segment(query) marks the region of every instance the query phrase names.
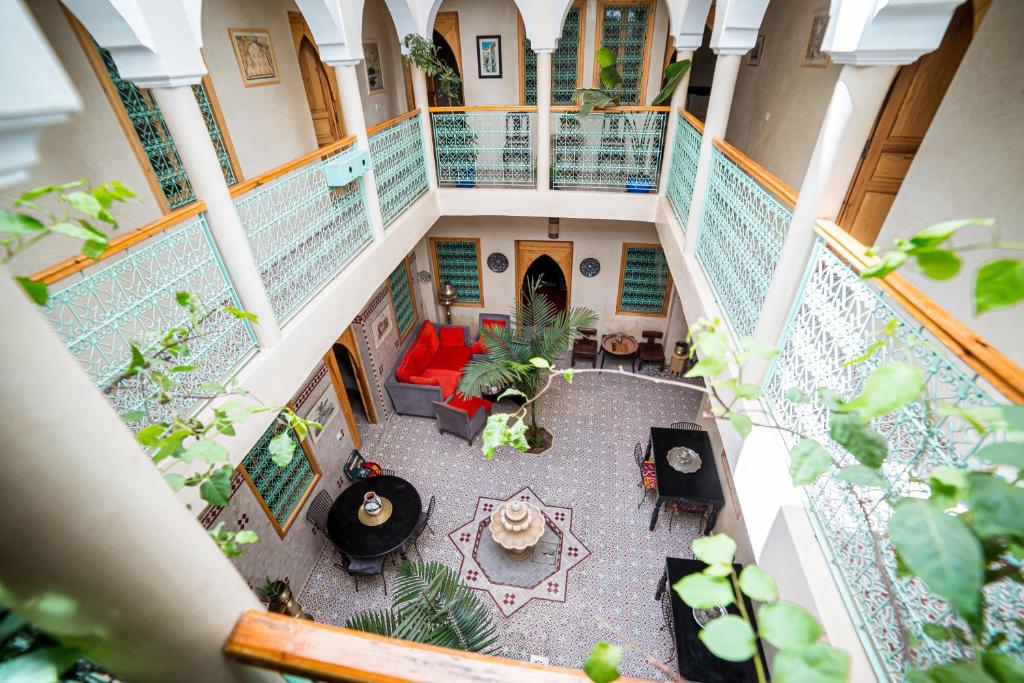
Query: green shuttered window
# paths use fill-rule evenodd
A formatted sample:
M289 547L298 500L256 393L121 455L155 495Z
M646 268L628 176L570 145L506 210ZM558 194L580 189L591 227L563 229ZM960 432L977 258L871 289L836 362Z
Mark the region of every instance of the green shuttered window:
M650 25L653 20L654 9L652 4L613 3L601 5L601 45L615 52L618 56L617 66L622 75L621 98L621 105L643 105L641 98L646 69L644 62Z
M242 461L243 472L254 494L260 501L276 531L283 537L299 511L300 505L320 477L319 469L300 444L296 434L289 428L283 425L281 419L277 419L267 429ZM295 445L295 451L291 462L284 468L279 467L272 459L269 449L270 441L283 429L288 429L291 438Z
M432 244L437 276L436 286L439 291L444 282L449 282L456 288L458 295L456 299L457 304L483 305L483 297L481 286L479 247L479 239L460 239L432 238Z
M407 265L407 260L403 260L389 277L390 294L400 335L403 339L416 323L417 315Z
M572 93L576 90L579 70L580 16L580 7L575 3L570 9L565 19L557 50L552 56L552 105L572 105ZM536 56L530 42L522 29L524 67L524 104L537 105Z
M669 269L662 248L656 245L624 244L623 250L618 313L660 316L666 314L670 276Z

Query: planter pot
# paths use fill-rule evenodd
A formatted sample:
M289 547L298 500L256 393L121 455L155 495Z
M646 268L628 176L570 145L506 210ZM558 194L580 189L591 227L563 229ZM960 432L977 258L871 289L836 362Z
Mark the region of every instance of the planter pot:
M456 187L463 188L471 188L475 187L475 165L464 169L457 170L454 174Z
M545 428L541 427L539 431L540 431L544 438L544 443L540 446L539 446L530 449L525 453L533 455L539 455L549 450L553 445L553 434Z
M653 183L651 179L643 178L628 178L626 184L627 192L632 193L651 193L654 189Z
M289 586L286 585L282 592L277 596L269 600L268 611L294 617L298 617L303 614L301 607L294 598Z

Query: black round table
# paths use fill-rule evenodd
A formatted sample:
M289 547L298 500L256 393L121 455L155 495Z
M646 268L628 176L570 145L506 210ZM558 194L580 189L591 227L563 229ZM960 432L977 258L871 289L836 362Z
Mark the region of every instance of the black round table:
M399 549L412 534L421 513L421 501L419 493L411 483L399 477L385 475L359 480L343 491L333 503L328 518L327 528L329 536L340 551L352 557L363 558L380 556ZM364 494L371 490L381 496L390 500L392 504L392 516L380 526L366 526L358 519L358 510L363 503Z

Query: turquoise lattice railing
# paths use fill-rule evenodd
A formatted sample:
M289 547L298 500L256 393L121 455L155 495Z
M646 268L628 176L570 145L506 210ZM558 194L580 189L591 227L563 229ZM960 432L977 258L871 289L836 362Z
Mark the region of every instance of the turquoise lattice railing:
M574 3L567 14L562 26L562 32L558 42L558 47L552 56L552 91L551 104L560 105L572 105L572 97L578 83L580 39L580 5ZM524 32L522 36L524 61L524 105L537 105L536 54L532 48L531 41L526 37Z
M527 108L506 110L484 111L460 109L431 112L437 168L438 185L446 187L472 187L479 185L514 187L535 187L536 112Z
M676 114L676 133L674 139L669 174L667 180L666 195L671 204L678 223L685 233L691 205L702 134L694 124L680 112Z
M384 225L386 227L405 211L413 202L428 191L429 185L425 154L423 147L420 116L414 115L380 129L369 136L369 150L375 174Z
M227 305L241 308L202 214L163 232L109 260L105 260L74 277L80 278L53 292L43 311L71 353L78 359L98 387L105 388L128 366L131 343L147 349L172 327L188 327L189 317L175 302L175 292L188 291L196 296L204 310L211 311ZM225 381L257 347L250 325L226 313L213 313L203 324L204 334L190 341L191 355L188 362L197 366L197 370L179 375L184 393L202 393L195 390L204 383ZM151 420L132 425L139 429L150 421L165 421L173 415L187 415L199 407L194 400L180 399L165 405L145 405L153 388L138 379L123 380L107 395L119 413L147 408Z
M330 188L323 169L333 158L313 162L256 188L236 199L237 210L277 319L283 323L326 284L374 238L366 206L362 178L358 179L341 188Z
M867 374L880 363L892 361L916 364L926 375L926 398L964 406L994 403L975 373L967 371L945 347L921 331L921 325L897 309L874 284L864 281L819 240L779 348L764 383L764 402L774 421L829 445L827 412L813 390L826 385L846 397L858 393ZM922 669L962 654L955 642L939 642L926 636L922 626L928 622L952 623L955 618L946 603L931 595L920 581L898 578L894 553L883 537L891 510L877 489L857 488L865 507L858 502L850 486L835 478L835 468L805 490L812 522L869 655L881 680L902 681L906 667L896 610L910 635L914 666ZM887 439L891 455L884 469L902 495L911 490L937 465L969 466L978 437L967 425L949 416L926 412L921 402L874 421L874 425ZM1020 653L1024 647L1024 634L1014 622L1024 611L1024 589L1006 581L988 590L989 618L995 622L995 631L1010 636L1003 648ZM843 367L845 362L860 356L877 339L884 326L897 320L895 340L878 351L869 361ZM810 404L796 405L786 398L787 390L796 387L814 396ZM830 446L834 459L842 465L854 464L853 458L837 445ZM882 540L876 556L871 533Z
M279 419L271 424L249 451L242 462L243 471L258 497L263 499L271 523L282 537L293 520L300 504L306 494L319 478L319 471L314 468L294 432ZM294 445L294 454L289 464L284 469L274 462L269 449L270 442L280 430L287 430Z
M724 312L732 332L739 338L753 334L793 214L767 189L748 174L716 145L712 151L712 158L697 241L696 256L706 275L719 305Z
M584 118L574 111L557 111L552 114L552 188L559 189L621 190L644 193L655 192L658 187L667 112L662 108L643 111L619 112L595 112Z

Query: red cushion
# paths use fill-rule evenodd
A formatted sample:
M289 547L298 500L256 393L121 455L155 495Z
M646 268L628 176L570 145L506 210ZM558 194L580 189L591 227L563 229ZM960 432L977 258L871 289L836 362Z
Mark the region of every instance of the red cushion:
M657 488L656 470L655 463L651 460L644 460L641 468L643 488L648 490L652 490Z
M470 347L466 346L454 347L446 347L442 346L429 362L428 367L430 369L450 370L460 372L469 360L471 355Z
M465 333L462 327L444 327L440 329L440 344L441 348L460 347L466 345L465 340Z
M456 371L441 369L435 369L431 368L424 371L423 376L427 378L431 378L435 379L441 390L444 397L448 397L455 393L460 377L460 372Z
M426 321L421 329L417 339L417 343L422 343L427 352L428 358L436 352L440 345L437 329L431 321Z
M447 405L457 409L471 416L482 406L484 407L486 412L490 412L492 405L491 401L475 396L467 396L457 393L445 403Z
M471 354L483 354L487 353L488 349L485 341L483 337L481 336L474 342L470 348Z
M432 385L439 386L439 380L435 377L428 377L422 376L414 375L410 376L408 382L413 384L426 385Z

